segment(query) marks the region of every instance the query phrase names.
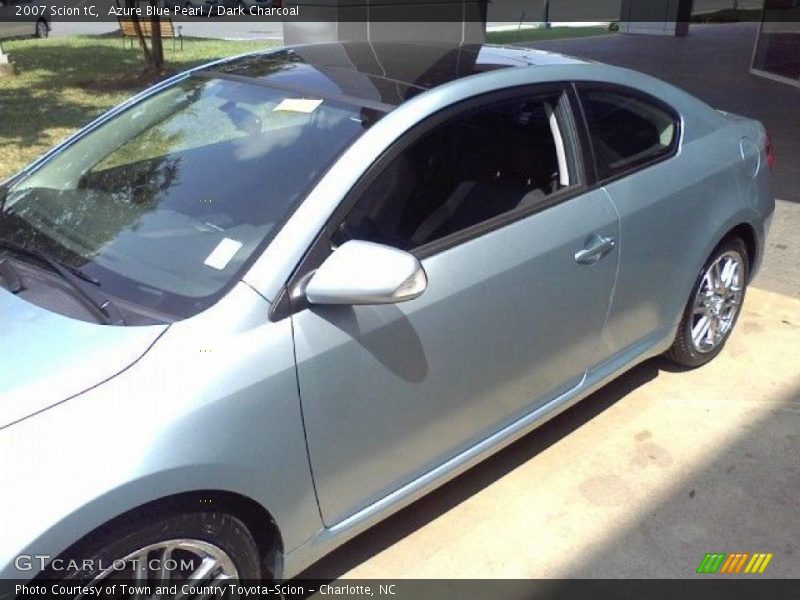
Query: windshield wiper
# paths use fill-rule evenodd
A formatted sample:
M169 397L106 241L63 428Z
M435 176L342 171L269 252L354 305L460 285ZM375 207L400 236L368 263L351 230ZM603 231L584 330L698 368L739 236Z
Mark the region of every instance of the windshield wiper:
M31 257L48 266L51 270L59 275L75 290L82 300L100 316L106 324L125 324L124 319L119 311L113 304L110 299L97 299L94 294L90 294L77 280L86 281L96 286L100 285L100 281L75 267L63 264L46 253L11 242L0 240L0 248L21 255Z
M0 260L0 277L5 283L4 287L14 294L15 294L24 289L22 278L10 261L4 258Z
M96 286L100 286L99 280L78 268L71 265L61 263L43 252L31 249L21 245L0 240L0 248L4 248L18 254L27 255L47 264L53 270L64 276L64 274L59 271L63 269L66 270L73 275L83 280Z

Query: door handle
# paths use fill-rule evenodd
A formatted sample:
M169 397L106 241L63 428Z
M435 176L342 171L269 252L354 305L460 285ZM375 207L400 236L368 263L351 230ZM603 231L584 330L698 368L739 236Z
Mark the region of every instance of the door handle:
M587 241L585 247L574 255L575 263L586 265L590 265L597 262L615 247L615 241L613 238L601 236L597 234L593 234Z

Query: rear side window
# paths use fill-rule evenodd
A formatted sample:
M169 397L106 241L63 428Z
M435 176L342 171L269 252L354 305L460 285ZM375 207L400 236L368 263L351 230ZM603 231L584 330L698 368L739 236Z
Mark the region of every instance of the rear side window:
M678 136L678 121L675 115L664 106L650 101L635 92L592 88L579 86L579 91L589 130L598 172L598 177L602 180L617 176L671 154L676 145Z

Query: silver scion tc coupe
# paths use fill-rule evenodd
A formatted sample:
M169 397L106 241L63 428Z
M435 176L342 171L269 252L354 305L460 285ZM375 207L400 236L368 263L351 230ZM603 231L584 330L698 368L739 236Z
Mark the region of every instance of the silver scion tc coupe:
M175 581L294 576L333 548L546 421L642 360L664 353L682 366L699 366L719 354L736 323L747 285L760 263L774 202L770 190L771 146L761 123L712 109L679 89L642 74L538 51L481 46L338 43L287 48L216 62L173 77L112 110L4 184L0 223L0 577L105 580L138 576Z

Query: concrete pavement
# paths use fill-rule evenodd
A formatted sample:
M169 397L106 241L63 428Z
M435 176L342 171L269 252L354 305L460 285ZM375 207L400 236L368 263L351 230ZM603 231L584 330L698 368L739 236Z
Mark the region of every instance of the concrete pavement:
M774 552L765 577L800 577L800 497L800 470L797 459L800 444L800 300L750 288L739 324L722 355L702 369L679 373L662 360L648 361L517 443L359 537L317 564L307 574L311 577L380 578L453 578L692 577L705 552Z
M800 234L800 203L794 203L778 200L771 230L767 240L767 245L762 268L752 284L758 287L787 295L794 298L800 299Z

